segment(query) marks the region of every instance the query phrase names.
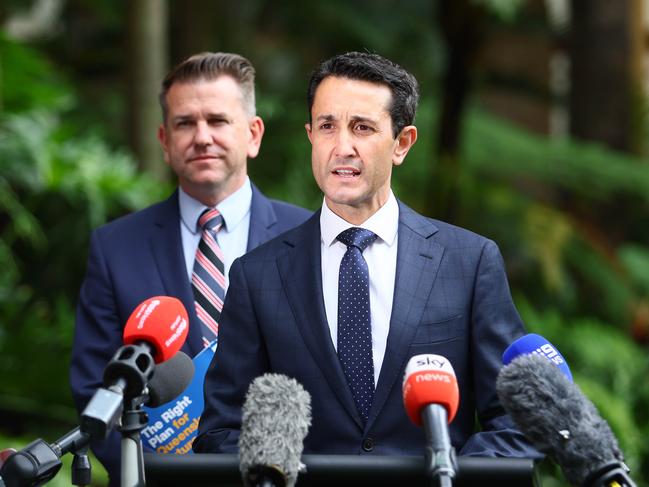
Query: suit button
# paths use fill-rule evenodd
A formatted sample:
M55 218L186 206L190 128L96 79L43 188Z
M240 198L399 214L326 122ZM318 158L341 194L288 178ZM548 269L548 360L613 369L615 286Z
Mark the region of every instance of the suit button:
M363 450L367 452L371 452L373 450L374 446L374 442L373 438L369 437L365 439L364 438L362 445Z

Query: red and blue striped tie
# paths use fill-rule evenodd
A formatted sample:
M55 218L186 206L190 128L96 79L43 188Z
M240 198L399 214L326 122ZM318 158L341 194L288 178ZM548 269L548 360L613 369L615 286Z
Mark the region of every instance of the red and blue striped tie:
M218 338L218 323L223 305L225 293L224 259L223 254L216 240L216 234L223 225L223 218L217 209L206 209L198 219L198 226L202 231L201 238L196 253L191 282L195 300L196 313L200 322L204 347L206 347Z

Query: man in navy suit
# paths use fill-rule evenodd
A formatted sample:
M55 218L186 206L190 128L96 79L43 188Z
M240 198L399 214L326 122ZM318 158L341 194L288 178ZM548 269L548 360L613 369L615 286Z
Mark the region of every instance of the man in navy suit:
M224 255L225 277L232 261L247 251L306 220L311 213L304 209L266 198L250 181L247 175L247 159L257 157L264 130L263 120L255 114L254 69L248 60L236 54L220 53L203 53L191 57L178 65L164 78L160 95L163 118L158 134L166 162L178 176L179 188L166 200L108 224L93 232L86 275L81 288L76 321L70 378L76 406L81 412L102 381L103 369L122 343L122 330L130 314L139 303L152 296L165 295L179 298L188 312L190 320L189 334L183 350L192 357L203 349L202 334L196 315L194 297L190 283L196 251L201 236L196 220L206 208L216 208L224 218L224 224L217 234L218 243ZM117 432L108 441L96 443L93 449L107 469L114 485L119 483L119 444Z
M220 344L205 380L205 407L193 447L196 452L236 452L241 423L241 407L251 380L267 372L286 374L300 382L312 397L312 425L303 445L305 453L355 454L423 454L425 442L424 431L411 423L404 411L401 388L405 365L412 356L424 353L441 354L451 362L459 383L460 407L449 431L452 443L461 455L528 457L539 456L512 423L496 397L495 382L504 348L525 332L510 295L502 258L495 243L472 232L421 216L396 199L390 187L392 167L401 165L417 138L417 128L413 125L418 98L416 78L399 66L373 53L347 53L325 61L313 72L308 89L310 122L305 127L312 146L312 170L325 198L321 210L304 223L249 253L233 263L230 275L230 289L222 314ZM348 243L349 235L363 235L363 243ZM348 252L354 253L352 270L346 261ZM482 428L477 431L476 416Z

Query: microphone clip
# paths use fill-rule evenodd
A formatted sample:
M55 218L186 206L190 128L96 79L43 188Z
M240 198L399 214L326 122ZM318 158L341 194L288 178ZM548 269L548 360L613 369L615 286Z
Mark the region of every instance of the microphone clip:
M636 485L628 474L630 470L624 462L620 461L610 461L605 464L590 474L585 480L583 484L584 487L608 487L614 485L618 485L621 487L636 487Z
M246 472L245 481L245 485L249 487L286 487L286 476L278 466L262 465L255 465Z

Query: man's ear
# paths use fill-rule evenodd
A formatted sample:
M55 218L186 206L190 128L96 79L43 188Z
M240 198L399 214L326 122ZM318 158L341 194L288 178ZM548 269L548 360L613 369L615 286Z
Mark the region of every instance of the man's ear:
M305 129L309 140L312 144L312 132L311 125L310 123L306 123L305 125Z
M247 154L248 158L254 158L258 155L263 136L265 131L265 127L262 119L258 116L253 116L249 121L249 126L250 138L248 142L248 149Z
M163 122L158 128L157 137L160 143L163 153L164 161L169 165L168 143L167 138L167 132Z
M417 129L414 125L410 125L403 128L399 135L397 137L392 160L394 166L402 164L407 154L416 141L417 139Z

